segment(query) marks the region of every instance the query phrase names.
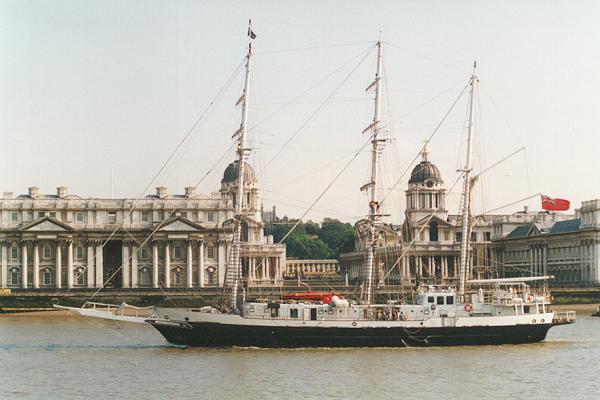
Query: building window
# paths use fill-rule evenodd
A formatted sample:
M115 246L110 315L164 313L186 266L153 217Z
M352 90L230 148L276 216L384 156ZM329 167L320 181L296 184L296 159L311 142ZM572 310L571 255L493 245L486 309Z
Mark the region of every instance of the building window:
M44 260L48 260L51 259L52 255L52 251L50 246L48 245L44 245L46 246L43 246L42 256Z
M12 245L11 248L11 256L12 260L17 260L18 258L19 253L19 249L17 245Z
M436 221L432 221L429 226L429 240L433 242L437 242L439 238L438 231L438 225Z
M19 283L19 269L17 268L12 268L10 271L10 282L11 286L17 286Z
M147 247L142 247L141 249L141 253L140 255L141 259L146 260L149 258L149 252Z
M75 249L75 258L78 260L83 260L84 256L84 250L83 246L76 246Z
M38 214L38 218L43 218L45 216L45 212L43 211L39 211Z
M46 286L50 286L52 281L51 279L52 275L50 269L46 268L43 272L43 285Z
M181 212L180 215L181 217L186 218L187 218L187 212Z
M30 221L34 220L33 219L34 214L33 211L29 211L28 214L28 220Z
M143 267L140 272L140 281L142 286L150 286L151 284L151 276L150 269L147 267Z
M108 212L108 222L109 224L113 224L116 223L116 212L112 211L113 212Z
M160 211L159 213L158 211L158 217L159 221L165 220L164 219L164 211Z
M182 257L182 247L180 246L174 246L174 258L177 259L181 259Z
M206 271L207 273L206 280L209 285L216 285L217 283L217 278L216 269L213 267L208 267Z
M210 259L214 259L214 247L212 246L207 246L207 258Z
M207 221L210 222L214 222L214 212L208 212L207 215Z
M84 221L84 213L82 212L76 212L76 222L79 223L83 223Z
M141 214L141 221L144 222L149 222L149 218L150 214L149 211L142 211Z
M458 231L456 231L455 234L456 242L461 242L462 240L462 232Z
M18 222L18 213L16 212L12 212L11 215L11 222Z
M195 211L192 213L192 217L193 221L198 221L198 213L199 212Z
M80 267L76 269L76 275L75 279L76 281L76 285L82 286L85 285L85 272L84 268Z
M449 241L450 239L450 233L447 231L445 231L444 234L444 239L445 241Z
M50 212L49 215L51 218L56 218L56 212Z
M67 212L63 211L62 213L61 211L61 219L62 221L66 221L67 219Z
M484 232L484 241L491 241L491 232Z
M471 232L471 236L470 240L473 242L476 242L477 241L477 237L476 232Z
M174 273L174 282L175 286L180 286L182 283L182 272L181 268L176 268L175 272Z

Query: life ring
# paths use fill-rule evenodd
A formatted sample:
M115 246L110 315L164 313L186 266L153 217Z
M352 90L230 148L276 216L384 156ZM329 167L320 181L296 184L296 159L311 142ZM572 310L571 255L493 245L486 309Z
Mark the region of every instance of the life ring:
M465 311L470 313L471 312L473 308L471 304L470 303L466 303L464 307Z
M430 310L435 310L436 309L436 305L434 304L432 304L430 308L432 309Z

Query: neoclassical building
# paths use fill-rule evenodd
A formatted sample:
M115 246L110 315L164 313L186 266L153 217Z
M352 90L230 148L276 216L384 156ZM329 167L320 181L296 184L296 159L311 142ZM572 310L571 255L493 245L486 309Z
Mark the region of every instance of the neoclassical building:
M55 195L41 194L37 187L30 187L27 194L15 196L6 192L0 202L1 286L12 288L98 288L102 287L125 288L188 288L223 285L232 240L234 207L238 166L235 161L225 169L219 192L208 195L196 194L193 187L186 187L184 194L169 194L166 187L158 187L155 194L141 199L113 199L85 198L69 193L66 187L58 187ZM242 226L242 267L245 286L280 285L285 265L285 245L273 244L271 236L265 236L261 219L258 183L251 166L245 165L244 216Z
M461 229L462 223L461 216L449 214L446 205L446 188L440 172L436 165L429 160L429 155L426 149L422 152L422 161L413 168L407 185L405 219L401 226L384 225L380 228L378 236L379 283L392 282L412 285L417 282L452 283L457 281L460 262ZM476 278L496 277L502 274L499 264L498 252L493 241L501 238L520 226L537 221L548 223L561 222L574 216L554 213L533 213L526 210L508 215L492 215L474 216L471 221L472 225L470 240L469 276ZM356 251L340 255L340 266L342 277L347 276L350 281L359 282L363 279L365 252L363 244L367 242L363 239L356 242ZM362 221L358 221L357 227L360 234Z
M551 275L555 277L550 283L557 286L600 285L600 200L583 201L581 206L576 212L576 216L569 219L556 221L536 220L516 226L511 226L502 232L503 223L498 225L499 234L494 243L495 258L498 260L503 276L510 277L514 276Z

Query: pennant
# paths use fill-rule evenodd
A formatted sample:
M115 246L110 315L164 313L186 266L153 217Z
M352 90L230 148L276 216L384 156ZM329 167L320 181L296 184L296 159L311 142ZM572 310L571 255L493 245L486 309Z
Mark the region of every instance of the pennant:
M254 33L250 27L249 26L248 31L247 35L251 38L249 39L254 39L256 38L256 34Z

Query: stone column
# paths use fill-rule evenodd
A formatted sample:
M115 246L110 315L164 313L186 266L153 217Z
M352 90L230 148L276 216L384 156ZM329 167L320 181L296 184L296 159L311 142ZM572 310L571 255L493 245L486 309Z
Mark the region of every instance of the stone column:
M56 288L62 288L62 256L61 251L60 242L57 242L56 249L56 255L55 253L56 259L55 266L56 280L55 284Z
M102 245L98 245L97 247L96 245L95 272L95 283L97 288L100 288L104 286L103 277L103 249Z
M217 246L218 268L218 283L220 287L223 287L225 282L226 256L226 250L224 241L219 241Z
M137 288L138 286L138 273L139 275L138 266L138 247L134 244L132 245L131 264L131 287L133 288Z
M39 246L37 242L34 242L33 247L33 288L39 288L39 280L40 282L39 275Z
M22 258L21 256L22 262L22 266L21 270L22 276L22 287L24 288L28 288L28 262L27 247L25 242L23 242L22 249Z
M130 288L130 262L129 249L129 245L123 242L122 247L122 288Z
M187 247L187 278L186 282L188 288L192 288L193 284L193 273L192 262L193 258L192 247L192 242L188 240Z
M74 284L73 279L73 242L68 240L67 245L67 286L69 289L72 288Z
M169 241L165 242L164 257L164 285L166 288L170 288L170 246Z
M152 248L153 252L153 257L152 278L152 284L154 288L158 288L158 281L159 273L158 269L159 259L158 250L158 246L157 242L153 242Z
M198 262L198 275L199 273L198 279L199 287L203 288L205 286L204 277L205 273L204 264L204 243L202 240L199 245L198 252L199 261Z
M89 288L93 288L94 286L95 270L94 266L95 264L95 256L94 247L88 244L87 249L87 264L86 268L87 276L87 287Z
M8 287L8 244L6 241L2 241L1 248L1 277L0 275L1 283L1 287L6 288L4 287Z
M255 273L256 259L252 256L250 256L248 260L248 285L252 284L255 278Z

